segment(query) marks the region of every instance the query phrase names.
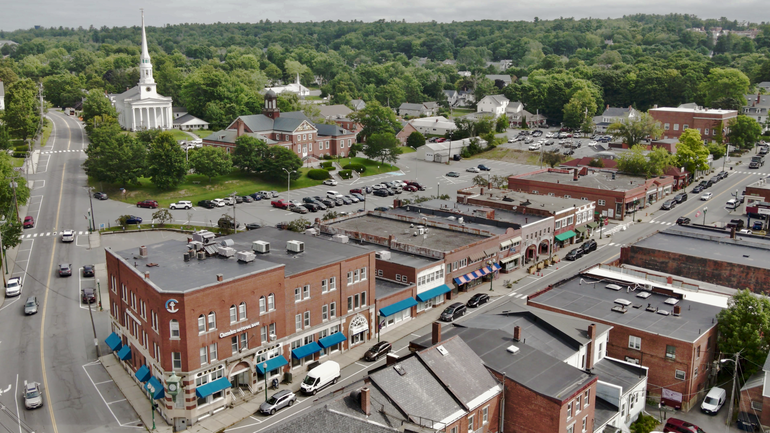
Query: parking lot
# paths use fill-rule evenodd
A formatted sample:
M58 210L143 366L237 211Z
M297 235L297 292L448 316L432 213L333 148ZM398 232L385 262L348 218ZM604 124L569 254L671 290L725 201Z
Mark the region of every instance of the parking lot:
M598 137L569 137L559 138L555 136L548 137L549 134L559 134L558 129L539 129L526 133L530 134L539 132L543 134L537 136L527 135L519 135L521 131L515 130L510 130L504 134L497 135L506 139L506 143L500 145L500 147L526 151L533 151L558 153L564 155L568 155L574 158L591 157L595 156L600 152L610 152L617 154L615 151L610 151L608 143L598 141ZM540 146L536 148L536 143L540 143Z

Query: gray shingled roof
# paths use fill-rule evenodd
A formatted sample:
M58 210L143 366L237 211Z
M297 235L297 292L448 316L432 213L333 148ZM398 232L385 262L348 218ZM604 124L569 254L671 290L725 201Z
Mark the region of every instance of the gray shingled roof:
M493 81L500 80L507 84L511 84L512 80L510 75L490 74L485 77Z
M399 431L395 428L389 428L369 421L362 417L353 416L330 408L319 404L320 405L313 406L311 410L301 415L287 418L283 421L276 424L263 431L268 432L295 433L306 433L311 430L314 433L336 433L345 432L368 433L389 433Z
M501 94L497 94L499 95L488 95L481 99L483 100L488 98L492 100L496 103L498 104L502 104L509 100L503 95Z
M602 116L613 117L622 117L626 116L630 112L629 108L608 107L602 114Z
M621 387L623 394L627 393L647 377L647 369L640 366L634 365L617 360L605 357L594 364L592 372L599 377L600 381Z
M344 105L339 104L337 105L323 106L325 105L318 106L321 116L326 117L344 117L348 115L354 111Z
M352 132L346 130L337 125L315 124L317 131L318 136L339 136L352 134Z
M174 119L173 123L181 125L188 122L193 121L201 122L206 124L207 126L209 123L188 113L184 115L183 115L176 119Z
M422 111L426 110L426 107L421 103L405 103L407 102L403 103L399 106L399 110L413 110Z

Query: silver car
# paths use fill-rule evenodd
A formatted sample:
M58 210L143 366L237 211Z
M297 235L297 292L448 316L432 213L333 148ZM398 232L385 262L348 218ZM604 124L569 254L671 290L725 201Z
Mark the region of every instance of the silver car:
M296 401L297 397L291 390L281 390L273 395L260 405L260 412L271 415L284 407L293 405Z
M35 409L43 406L43 402L42 395L40 389L39 383L35 382L25 382L24 393L24 402L26 409Z
M32 296L27 299L25 303L24 308L25 315L29 315L36 314L38 311L38 304L37 300L35 296Z

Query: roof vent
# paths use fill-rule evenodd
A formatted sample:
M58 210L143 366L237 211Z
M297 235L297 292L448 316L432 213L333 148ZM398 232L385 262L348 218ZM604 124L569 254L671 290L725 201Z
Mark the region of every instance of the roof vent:
M652 295L650 294L652 293L643 291L637 294L638 299L639 298L646 299Z
M301 253L304 252L304 242L293 240L289 240L291 241L287 241L286 247L288 251L297 253Z
M250 251L239 251L236 256L238 261L240 262L244 262L246 263L254 261L256 257L256 254Z
M519 353L520 349L516 346L512 345L508 347L507 348L506 350L510 353L514 354L514 355Z
M401 376L403 376L407 373L406 372L403 367L399 364L398 364L393 367L396 372Z
M313 228L309 228L311 229L306 229L304 233L307 235L313 236L317 236L318 234L318 233L317 229Z
M614 284L609 284L605 286L605 288L616 291L620 291L622 288L621 286Z
M337 234L332 236L332 240L339 243L346 244L349 242L349 238L347 235Z
M261 241L257 240L259 241L254 241L252 244L252 250L255 252L262 254L266 254L270 252L270 243L265 241Z
M668 316L670 313L670 312L666 310L658 309L657 312L657 314L664 315L664 316Z
M442 346L444 345L440 345L436 347L437 351L443 355L444 356L448 355L448 351Z
M653 313L657 311L657 307L650 306L652 305L648 303L647 307L644 309L649 312L653 312Z
M390 251L382 250L384 251L379 251L375 252L375 255L376 259L385 260L390 260L391 258L391 253Z
M615 299L614 302L615 303L626 307L631 305L632 303L633 302L623 299Z
M680 300L677 298L673 298L673 297L665 300L664 303L670 305L676 305Z
M627 312L627 308L623 306L617 305L615 306L614 306L610 309L614 312L617 312L623 314L624 314Z

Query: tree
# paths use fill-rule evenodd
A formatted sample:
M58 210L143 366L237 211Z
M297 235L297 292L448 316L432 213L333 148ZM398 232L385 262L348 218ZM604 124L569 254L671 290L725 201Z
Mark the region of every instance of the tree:
M36 85L31 79L22 79L11 84L7 88L5 98L6 106L3 116L3 120L12 136L22 139L25 141L34 135L38 127L39 117L38 106L36 96Z
M737 292L728 302L728 308L722 310L717 314L718 326L718 347L720 352L731 355L740 351L741 358L747 360L741 365L745 377L751 376L764 362L770 349L770 300L764 295L756 296L747 289Z
M700 86L700 92L703 105L707 106L711 106L713 102L726 98L732 98L738 101L745 101L744 95L748 92L750 85L750 80L744 73L737 69L729 68L713 68Z
M287 175L284 169L290 172L297 171L297 173L292 173L291 178L295 180L299 179L300 175L298 171L302 166L302 161L296 153L289 149L282 146L270 146L267 152L267 156L263 162L262 174L266 177L273 180L286 180Z
M697 171L707 170L709 167L707 161L709 153L708 149L703 144L700 134L696 129L691 128L684 131L679 138L677 145L676 159L679 166L683 167L689 172L694 174Z
M419 131L414 131L407 137L406 143L408 146L416 149L417 148L424 145L426 141L425 137Z
M201 148L195 149L189 156L189 167L193 169L196 173L207 176L210 184L212 177L228 174L232 168L232 162L229 154L222 148L206 146Z
M597 109L595 98L587 89L581 89L576 92L564 107L564 122L565 126L575 129L579 128L585 123L586 119L592 118Z
M498 117L495 122L495 132L500 133L502 133L506 131L509 125L508 118L505 114Z
M174 139L173 135L169 132L161 132L153 142L147 158L148 162L147 174L158 189L169 189L178 185L184 178L187 172L187 165L185 159L185 153Z
M0 122L0 150L6 150L11 149L12 143L9 131L7 126Z
M383 165L387 162L393 164L397 161L397 157L401 152L399 145L400 143L393 133L375 133L368 138L366 145L363 151L366 156L370 159L379 160Z
M118 115L115 109L110 101L102 91L97 89L94 89L89 91L86 99L83 104L83 120L86 122L99 115L101 118L110 117L117 119Z
M716 143L710 143L706 146L709 152L713 157L713 160L716 160L720 159L725 155L726 151L726 147L722 145L720 145Z
M487 186L488 182L487 177L483 175L479 174L475 175L472 180L473 185L482 186Z
M43 81L44 96L46 100L55 106L60 107L70 107L80 102L85 95L82 89L83 85L77 76L70 74L62 74L46 77Z
M158 221L158 222L162 228L168 222L173 221L173 217L169 210L164 208L157 211L152 214L152 221Z
M16 207L14 203L14 188L10 185L14 181L16 185L15 192L17 202L21 205L27 202L30 196L30 191L26 181L21 173L15 170L12 164L10 156L5 152L0 152L0 177L3 181L0 185L0 215L5 215L6 223L0 226L2 233L3 244L6 249L12 248L20 244L22 228L16 211Z
M364 109L350 115L351 119L362 125L362 129L358 135L359 141L367 141L371 135L379 133L389 133L394 134L402 128L394 113L391 109L384 107L375 101L366 104Z
M543 162L552 168L560 164L566 160L566 156L559 153L548 152L544 152L542 156Z
M730 120L728 124L729 129L728 136L730 143L738 148L747 149L751 148L759 139L762 132L762 127L757 121L750 117L745 115L739 115L735 118Z
M147 157L147 147L132 137L120 131L119 127L115 127L113 123L94 130L91 136L96 137L91 142L86 150L87 159L83 164L84 172L94 180L119 185L138 184L138 179L144 175Z
M629 151L624 153L618 158L617 165L618 169L623 172L634 175L646 175L648 172L648 160L644 154L645 150L645 147L640 145L633 145Z
M609 126L607 132L616 137L621 137L629 147L639 144L645 137L657 138L661 135L662 129L659 122L655 120L652 116L647 113L641 113L639 117L634 119L630 119L625 122L615 122Z
M662 175L669 166L673 166L676 162L674 157L665 148L659 147L655 147L647 154L648 164L648 175L653 176L657 176Z
M304 232L307 228L311 226L310 222L303 217L299 218L289 222L287 229L291 231L300 233Z
M232 156L232 165L244 171L251 173L258 173L262 168L264 159L268 152L268 147L265 141L246 135L242 135L236 139L236 146Z

